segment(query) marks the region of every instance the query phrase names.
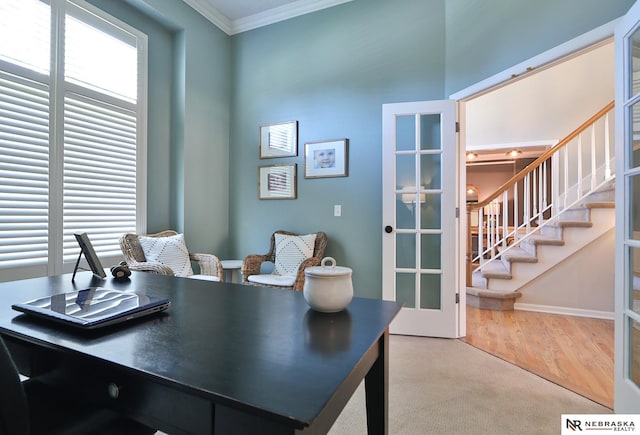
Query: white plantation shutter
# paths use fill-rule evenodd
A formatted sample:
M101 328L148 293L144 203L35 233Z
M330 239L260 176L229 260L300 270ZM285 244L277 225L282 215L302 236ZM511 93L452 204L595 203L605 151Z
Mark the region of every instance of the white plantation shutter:
M136 38L128 32L76 6L68 4L65 19L65 59L63 202L63 255L65 263L71 261L80 253L73 234L77 232L87 232L98 255L120 256L119 238L123 233L136 232L136 213L137 209L136 180L137 116L136 109L138 82L138 64Z
M89 89L105 94L125 99L130 102L135 102L137 98L137 53L135 37L105 22L85 13L81 9L69 7L65 22L65 81Z
M87 232L98 254L118 255L121 251L117 242L121 235L127 232L136 232L136 120L135 111L70 94L65 98L64 149L64 248L65 261L70 261L77 255L78 247L73 234L77 232Z
M145 221L144 180L142 156L146 155L140 132L144 130L146 103L138 98L146 80L146 36L81 0L0 0L0 270L16 267L46 266L49 274L59 273L72 267L80 251L73 233L86 232L100 257L120 257L119 237L125 232L144 232ZM59 48L49 42L51 34L60 35L59 20L51 20L52 9L64 15L64 37ZM59 116L49 117L54 109Z
M50 67L50 54L51 50L50 37L51 32L50 28L51 14L49 5L39 0L0 0L0 59L43 74L48 74Z
M49 102L48 89L46 85L11 75L0 71L0 267L8 267L20 265L46 264L48 256L48 217Z

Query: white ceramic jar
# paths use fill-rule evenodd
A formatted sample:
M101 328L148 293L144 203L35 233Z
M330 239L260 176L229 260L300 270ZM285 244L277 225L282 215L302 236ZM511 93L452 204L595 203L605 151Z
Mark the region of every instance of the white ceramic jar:
M353 297L352 274L352 269L345 267L338 267L334 258L330 257L326 257L322 259L320 266L312 267L305 269L305 280L303 288L304 297L311 308L317 311L330 313L343 310L351 301ZM328 265L329 261L332 265Z

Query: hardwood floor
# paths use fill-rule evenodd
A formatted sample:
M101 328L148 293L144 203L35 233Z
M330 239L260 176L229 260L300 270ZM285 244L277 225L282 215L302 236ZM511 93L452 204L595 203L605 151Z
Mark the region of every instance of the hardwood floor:
M613 393L614 321L525 311L493 311L467 307L467 336L461 340L503 359L605 406L613 409Z

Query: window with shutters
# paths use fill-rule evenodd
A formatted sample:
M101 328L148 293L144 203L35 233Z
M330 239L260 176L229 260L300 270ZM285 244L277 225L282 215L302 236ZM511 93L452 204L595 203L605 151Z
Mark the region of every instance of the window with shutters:
M4 269L3 280L13 268L32 268L31 275L60 273L68 270L78 256L79 250L73 233L87 232L100 258L120 256L118 239L124 232L143 232L145 224L145 146L144 139L146 102L142 91L146 86L146 36L81 0L1 0L0 5L0 270Z

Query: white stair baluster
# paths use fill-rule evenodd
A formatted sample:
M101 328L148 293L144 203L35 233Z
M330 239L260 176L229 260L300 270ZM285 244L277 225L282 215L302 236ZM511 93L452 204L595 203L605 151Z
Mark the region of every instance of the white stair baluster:
M605 161L605 179L607 180L612 177L611 164L610 138L609 125L609 118L613 112L609 112L605 117L604 149Z
M577 166L577 189L574 201L582 195L583 187L582 155L582 134L580 134L578 138Z
M597 160L596 145L596 127L597 123L591 127L591 179L590 192L594 191L597 186L597 165L596 158Z
M515 231L514 238L514 243L517 243L519 240L519 224L520 226L519 219L519 195L518 190L519 182L514 184L513 193L513 219L514 233Z
M569 177L569 170L568 163L569 159L568 152L568 144L564 149L564 159L563 163L564 171L563 196L564 195L562 207L562 210L566 209L568 203Z
M509 212L510 214L508 199L508 190L505 190L503 194L502 205L502 245L505 249L507 247L508 231L509 229L508 224Z

